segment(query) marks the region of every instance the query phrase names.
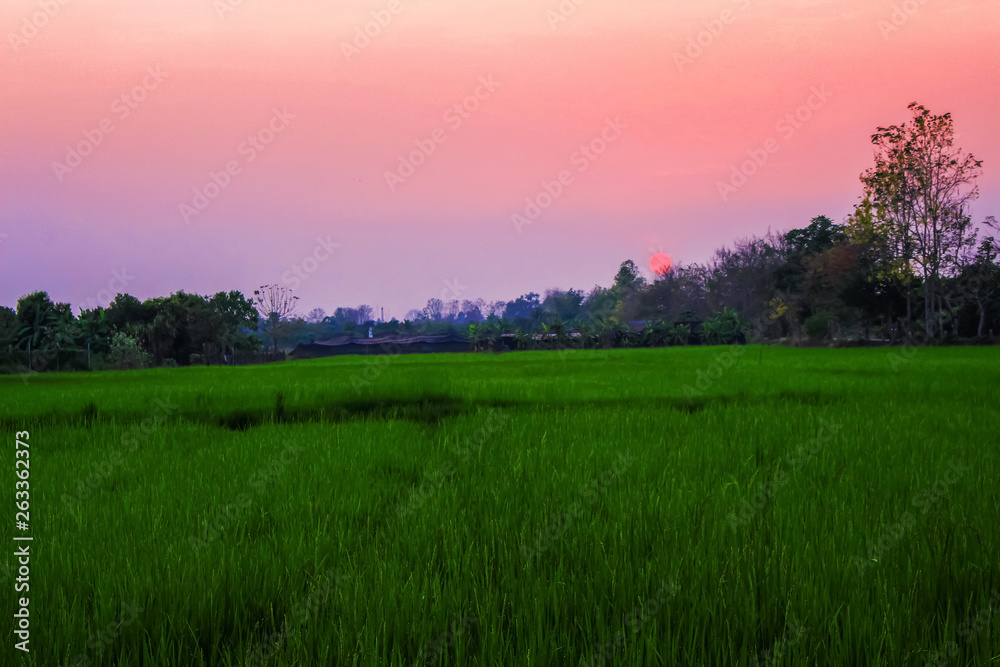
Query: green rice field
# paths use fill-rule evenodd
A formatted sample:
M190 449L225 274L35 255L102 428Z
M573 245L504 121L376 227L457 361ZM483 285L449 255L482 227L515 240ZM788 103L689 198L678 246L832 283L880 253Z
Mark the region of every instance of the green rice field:
M799 349L747 346L591 351L351 357L246 367L204 367L0 377L0 417L6 454L3 582L7 664L92 666L491 665L1000 665L1000 352L995 348ZM30 518L24 530L15 525L16 451L28 451ZM30 653L14 649L18 597L30 597ZM16 593L19 547L30 544L30 590Z

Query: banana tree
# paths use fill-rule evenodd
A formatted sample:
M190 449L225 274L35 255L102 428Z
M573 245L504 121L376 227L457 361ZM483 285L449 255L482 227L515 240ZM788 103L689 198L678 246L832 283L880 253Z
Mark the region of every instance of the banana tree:
M90 367L90 356L92 348L99 349L107 347L110 335L105 310L97 308L92 310L83 310L77 321L77 334L82 345L86 346L88 370Z
M17 335L17 347L27 350L28 358L28 367L31 371L31 359L32 347L37 351L43 348L47 340L47 335L57 321L56 315L51 308L43 308L36 304L32 317L31 324L22 328Z
M560 349L566 346L569 339L567 329L563 322L557 317L549 326L542 322L543 333L546 335L544 339L547 345Z
M633 329L626 323L620 325L618 338L621 342L622 346L627 347L633 347L642 345L644 337L644 332Z
M472 342L474 351L479 353L480 347L484 337L484 332L486 325L482 323L478 324L474 323L470 323L468 327L468 333L470 341Z
M702 324L702 336L706 344L731 344L737 341L742 330L742 325L738 313L725 306L722 311L712 316Z
M608 348L617 347L623 340L627 327L621 323L617 322L612 318L607 321L604 325L601 332L601 341L603 346Z
M595 339L598 334L597 329L587 322L582 322L578 325L577 329L579 336L579 344L581 349L587 349L595 344Z
M671 345L687 345L691 336L691 331L689 326L685 324L674 324L668 328L666 335L667 342Z
M524 350L529 349L533 341L533 336L527 332L519 329L515 334L515 339L518 350Z
M647 321L646 329L647 335L647 342L652 347L662 346L667 343L669 331L669 326L661 319L656 321Z

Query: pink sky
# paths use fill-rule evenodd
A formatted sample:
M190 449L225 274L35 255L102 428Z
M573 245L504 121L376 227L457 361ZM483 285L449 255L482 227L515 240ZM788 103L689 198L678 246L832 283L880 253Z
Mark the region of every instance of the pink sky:
M266 2L262 0L5 1L0 10L3 121L0 129L0 305L39 288L76 307L124 290L142 299L181 290L204 293L276 283L296 288L302 312L368 303L400 318L432 297L511 299L527 291L608 284L624 258L645 266L651 252L666 251L682 263L706 260L713 249L740 236L803 226L817 214L843 221L860 193L858 176L871 162L870 136L877 126L905 121L911 100L953 115L961 146L985 161L975 219L1000 213L1000 135L997 131L1000 3L991 1L773 0L565 0L559 0L485 0L456 8L454 0ZM778 148L746 183L723 201L717 184L770 139ZM548 208L519 233L511 220L565 170L570 178ZM391 189L385 178L419 142L436 148L412 174ZM343 47L374 15L392 18L366 46L346 56ZM195 196L230 164L234 173L204 209L192 216ZM80 142L97 144L74 168L57 167ZM798 127L777 123L809 101L815 107ZM591 159L578 151L603 133L613 142ZM702 52L679 66L676 59L701 32ZM244 142L270 126L277 130L261 151ZM464 118L448 110L477 93L481 95Z

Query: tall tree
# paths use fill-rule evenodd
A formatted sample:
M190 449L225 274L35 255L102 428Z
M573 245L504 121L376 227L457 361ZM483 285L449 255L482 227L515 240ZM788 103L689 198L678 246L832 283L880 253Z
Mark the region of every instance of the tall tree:
M245 297L240 291L233 290L228 292L219 292L212 296L208 303L218 317L218 326L215 337L215 342L224 350L228 350L235 354L237 349L252 349L254 346L252 334L246 332L257 332L259 324L258 314L253 302Z
M971 263L965 267L959 278L959 284L969 299L975 303L978 316L976 331L977 337L983 338L987 315L987 305L992 297L1000 292L1000 265L997 261L1000 250L1000 245L991 235L983 239Z
M0 354L6 354L10 352L17 340L17 335L20 330L18 318L15 310L4 306L0 306Z
M427 304L423 310L423 318L436 321L441 320L444 314L444 303L442 299L438 298L428 299Z
M278 348L278 340L282 323L293 314L298 297L293 295L289 288L273 284L260 286L254 293L253 302L264 325L264 329L271 340L274 353L277 354Z
M533 292L529 292L507 303L501 318L513 322L532 320L534 313L540 306L540 295Z
M29 352L28 368L32 368L30 350L40 350L52 328L56 326L58 319L54 305L45 291L39 291L26 295L18 300L16 311L19 327L17 335L17 346Z
M109 349L110 341L110 328L107 322L106 310L99 307L89 310L82 310L77 322L77 327L78 336L81 346L87 350L88 368L90 367L90 358L91 352L105 352Z
M482 311L482 304L486 303L480 298L478 301L463 300L461 308L465 321L470 323L481 322L484 318Z
M106 320L112 334L116 332L127 333L135 342L141 342L148 347L148 327L157 313L148 306L149 300L145 303L128 294L118 294L106 310Z
M872 139L875 150L875 165L861 176L865 196L851 218L854 238L882 249L883 273L897 278L905 287L909 303L914 285L913 276L915 272L921 277L924 300L924 324L927 337L942 335L941 316L943 308L942 279L956 271L962 254L973 241L968 206L979 194L975 183L983 163L955 146L953 122L950 114L936 115L917 103L908 106L914 116L904 124L878 128Z
M584 298L584 293L580 290L571 289L567 291L554 290L547 290L540 306L547 323L550 324L557 320L561 322L570 322L579 315Z

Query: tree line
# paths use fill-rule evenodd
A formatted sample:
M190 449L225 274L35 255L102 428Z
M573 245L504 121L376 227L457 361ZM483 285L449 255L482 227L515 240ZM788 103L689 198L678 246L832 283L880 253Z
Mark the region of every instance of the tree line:
M341 336L398 336L448 332L466 337L476 348L496 348L504 339L518 348L708 344L745 341L943 343L964 339L991 340L1000 329L1000 244L988 232L1000 230L993 216L976 225L968 209L977 196L982 163L955 146L951 114L935 115L917 103L909 105L913 117L901 125L879 128L873 136L874 166L861 175L861 200L842 225L820 215L801 228L744 238L718 249L707 262L679 265L647 282L631 259L624 261L608 287L531 292L509 301L431 299L401 320L376 321L371 306L336 307L331 316L318 307L302 318L295 313L298 298L286 287L264 284L248 298L237 290L205 296L181 292L144 301L119 293L107 308L84 309L75 317L69 304L52 302L45 291L22 296L15 308L0 307L0 368L30 370L102 367L124 368L205 363L236 363L277 358L294 345Z

